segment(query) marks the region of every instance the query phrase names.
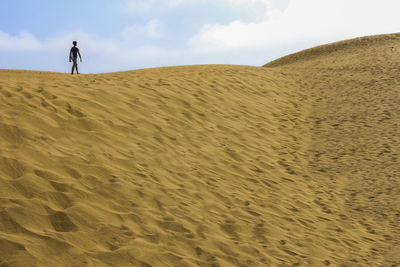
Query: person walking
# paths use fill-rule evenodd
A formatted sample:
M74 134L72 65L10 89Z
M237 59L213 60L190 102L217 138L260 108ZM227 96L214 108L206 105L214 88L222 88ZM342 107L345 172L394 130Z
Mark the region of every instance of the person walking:
M72 71L71 72L71 76L74 72L74 69L76 69L76 73L79 74L78 69L77 57L79 54L80 62L82 62L82 58L78 48L77 45L77 41L73 41L73 45L75 45L71 48L69 56L69 62L73 61Z

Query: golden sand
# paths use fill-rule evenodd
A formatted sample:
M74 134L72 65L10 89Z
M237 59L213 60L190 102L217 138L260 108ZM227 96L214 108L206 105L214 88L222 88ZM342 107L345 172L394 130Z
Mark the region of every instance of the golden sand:
M212 65L159 68L106 74L72 76L68 74L27 71L0 70L0 266L329 266L388 266L400 264L400 179L399 175L400 91L400 34L357 39L315 48L274 61L263 67Z

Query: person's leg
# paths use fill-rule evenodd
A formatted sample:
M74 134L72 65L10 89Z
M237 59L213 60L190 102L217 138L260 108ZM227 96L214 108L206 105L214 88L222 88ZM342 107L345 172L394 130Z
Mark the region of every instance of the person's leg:
M76 68L76 73L79 74L78 69L78 64L77 62L75 66Z
M72 74L74 73L74 69L76 69L77 62L76 58L73 58L73 63L71 75Z

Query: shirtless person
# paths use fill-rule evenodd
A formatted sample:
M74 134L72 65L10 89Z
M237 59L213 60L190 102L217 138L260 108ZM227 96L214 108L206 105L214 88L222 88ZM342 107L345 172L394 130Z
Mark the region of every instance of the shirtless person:
M76 41L73 41L73 45L75 45L71 48L69 56L69 62L73 61L72 71L71 74L75 73L74 72L74 69L76 69L76 73L79 74L78 70L77 57L79 54L80 62L82 62L82 59L78 48L76 47L77 43Z

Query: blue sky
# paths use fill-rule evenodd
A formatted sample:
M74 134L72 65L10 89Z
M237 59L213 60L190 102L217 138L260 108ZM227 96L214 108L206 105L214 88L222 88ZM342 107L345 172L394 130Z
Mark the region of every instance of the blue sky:
M317 45L360 36L385 33L400 32L400 1L396 0L151 0L84 0L80 1L52 0L2 0L0 23L0 69L26 69L68 72L71 66L67 59L72 40L77 40L84 60L79 69L84 73L108 72L151 67L196 64L239 64L259 66L287 54Z

